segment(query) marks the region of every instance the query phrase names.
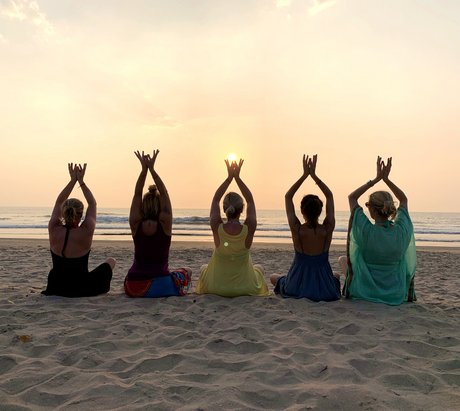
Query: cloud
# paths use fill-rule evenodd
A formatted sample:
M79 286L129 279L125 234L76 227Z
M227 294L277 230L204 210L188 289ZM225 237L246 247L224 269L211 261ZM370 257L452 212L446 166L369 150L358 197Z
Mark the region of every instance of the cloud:
M336 0L313 0L311 1L312 5L309 10L310 15L315 15L335 5L336 4Z
M15 21L25 22L33 25L42 34L46 36L51 36L55 34L55 29L51 22L48 19L45 13L40 10L40 7L37 1L27 0L0 0L0 16Z
M137 120L145 127L160 127L173 128L181 126L181 124L178 120L171 116L167 114L162 110L151 102L150 99L144 99L143 101L139 101L137 104L133 101L131 105L131 115L134 117L139 117L135 120Z
M292 12L303 10L307 10L310 15L315 15L335 5L337 0L274 0L275 8L282 9L287 9Z
M290 7L292 3L292 0L275 0L276 7L279 8Z

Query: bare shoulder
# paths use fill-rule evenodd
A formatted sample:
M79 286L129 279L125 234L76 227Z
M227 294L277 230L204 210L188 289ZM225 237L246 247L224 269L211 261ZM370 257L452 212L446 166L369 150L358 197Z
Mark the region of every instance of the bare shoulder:
M335 227L335 220L334 220L330 222L325 221L323 224L319 224L317 228L317 229L322 230L326 233L328 233L328 234L334 231Z
M210 226L213 232L217 232L218 227L222 224L223 224L223 220L220 215L211 216L210 219Z
M53 215L52 215L48 223L48 229L49 231L59 229L59 227L62 227L62 222L60 217Z
M88 218L87 216L83 222L78 229L78 232L82 232L89 233L92 235L92 233L94 233L96 225L96 219L90 217Z

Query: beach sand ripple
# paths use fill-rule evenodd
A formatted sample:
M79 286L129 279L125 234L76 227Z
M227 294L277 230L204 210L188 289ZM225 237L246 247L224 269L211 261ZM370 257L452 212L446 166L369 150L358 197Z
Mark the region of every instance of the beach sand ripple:
M32 240L0 240L0 370L0 410L214 410L218 409L233 410L451 410L460 409L460 291L458 250L419 250L416 288L419 302L394 307L366 302L343 300L329 303L280 298L276 296L226 298L210 295L191 295L162 299L129 299L122 291L123 279L132 262L132 245L127 242L95 242L89 265L94 266L109 254L118 260L110 293L104 296L76 299L43 296L39 293L44 287L51 260L46 243ZM285 273L291 264L293 253L290 246L256 244L253 253L254 262L265 265L267 277L274 272ZM191 266L195 275L212 253L210 243L173 243L170 267ZM334 270L338 268L336 260L343 250L331 250L331 260Z

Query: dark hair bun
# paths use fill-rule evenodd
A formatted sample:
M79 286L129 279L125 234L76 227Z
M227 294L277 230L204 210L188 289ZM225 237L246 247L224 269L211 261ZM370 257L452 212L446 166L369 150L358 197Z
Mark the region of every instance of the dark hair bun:
M150 185L148 189L149 193L154 194L155 194L159 191L158 190L156 185Z

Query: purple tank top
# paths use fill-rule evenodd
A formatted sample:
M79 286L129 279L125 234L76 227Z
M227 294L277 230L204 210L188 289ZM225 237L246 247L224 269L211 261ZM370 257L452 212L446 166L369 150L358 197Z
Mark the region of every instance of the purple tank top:
M157 277L166 276L170 274L168 265L169 251L172 237L165 234L159 221L154 235L146 235L142 229L142 224L140 224L133 238L135 249L134 261L132 266L128 272L127 280L145 280Z

